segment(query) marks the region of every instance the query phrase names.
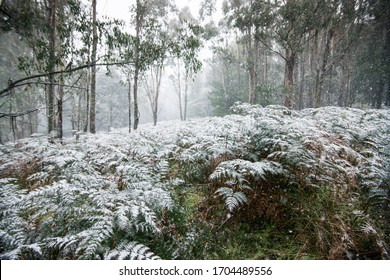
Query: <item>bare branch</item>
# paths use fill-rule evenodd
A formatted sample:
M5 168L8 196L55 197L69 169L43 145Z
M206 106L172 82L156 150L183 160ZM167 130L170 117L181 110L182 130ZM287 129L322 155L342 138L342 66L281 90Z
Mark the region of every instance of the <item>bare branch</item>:
M23 82L52 75L55 75L69 73L75 72L84 69L89 68L93 66L117 66L130 64L133 62L125 61L121 61L123 62L101 63L91 63L78 66L74 68L71 68L63 70L46 73L37 74L26 77L23 78L15 81L10 81L7 87L1 90L0 91L0 97L6 96L8 92L15 88L26 85L30 84L33 82L25 83Z
M0 118L6 117L13 118L18 117L29 114L40 110L38 109L32 109L24 112L14 113L0 113Z

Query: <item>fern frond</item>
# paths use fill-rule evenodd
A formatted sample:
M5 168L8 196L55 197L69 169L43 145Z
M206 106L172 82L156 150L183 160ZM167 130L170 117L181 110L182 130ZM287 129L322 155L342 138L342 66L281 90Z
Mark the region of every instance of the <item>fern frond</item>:
M224 187L218 189L217 188L216 193L219 195L224 197L225 198L232 196L233 196L234 192L234 190L230 188Z
M233 179L241 186L247 185L249 180L253 180L257 181L264 180L270 175L276 175L287 174L279 163L266 160L261 161L257 162L252 162L240 159L235 160L222 162L215 170L210 176L210 180L222 180L224 179L229 180Z
M22 245L17 247L16 249L9 251L0 254L0 259L17 260L21 259L25 259L28 255L28 259L38 259L42 256L42 252L41 245L34 243L36 244Z
M117 248L111 251L106 253L104 257L107 260L158 260L161 258L157 256L150 250L150 248L142 244L135 242L131 242L131 243L119 245Z
M216 193L220 196L222 196L225 200L225 206L228 210L229 212L233 212L236 208L246 203L248 203L248 200L246 196L243 192L234 192L234 190L230 188L224 187L217 189Z

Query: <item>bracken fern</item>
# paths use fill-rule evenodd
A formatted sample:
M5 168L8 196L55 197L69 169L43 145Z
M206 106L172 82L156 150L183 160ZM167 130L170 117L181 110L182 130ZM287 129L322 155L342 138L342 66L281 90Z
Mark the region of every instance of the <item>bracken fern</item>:
M158 126L144 125L130 134L120 129L94 135L84 135L78 140L64 139L63 143L50 143L44 136L26 139L0 146L0 257L4 259L157 259L159 252L152 251L169 249L172 258L200 256L219 246L218 232L241 223L257 228L267 223L276 227L280 234L293 235L294 247L300 246L299 255L316 251L319 258L344 258L376 252L376 257L386 258L389 240L388 211L390 171L390 112L385 110L362 110L331 107L293 111L281 106L263 107L237 103L232 109L233 114L220 118L207 118L185 122L161 122ZM196 194L195 202L180 205L190 193ZM227 211L231 219L220 221ZM197 246L205 242L201 250Z

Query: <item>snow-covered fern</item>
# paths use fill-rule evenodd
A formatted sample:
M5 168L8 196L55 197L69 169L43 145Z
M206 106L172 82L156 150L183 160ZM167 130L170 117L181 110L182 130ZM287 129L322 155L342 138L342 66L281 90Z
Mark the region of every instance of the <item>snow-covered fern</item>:
M134 242L133 242L126 244L126 243L118 245L116 249L106 253L105 257L103 258L110 260L157 260L161 259L149 250L151 249L144 245Z
M213 204L215 196L222 198L228 212L238 211L246 222L257 221L265 218L283 226L289 224L303 231L308 224L318 226L317 239L333 232L333 236L346 237L327 243L339 245L326 251L342 251L357 245L360 233L383 244L388 216L384 210L389 198L390 164L390 114L388 110L363 110L332 107L292 111L282 106L253 106L246 104L236 104L233 109L234 114L219 118L215 117L183 122L161 122L158 126L144 125L131 134L121 129L95 135L82 135L78 141L64 139L63 143L51 143L43 136L0 145L0 259L157 259L151 249L164 233L179 242L178 232L169 217L185 212L170 195L180 196L180 188L206 188L204 192L196 191L197 195L208 195L195 200L207 204L208 198ZM334 206L340 204L341 213L324 209L322 197ZM298 220L304 211L307 223ZM325 244L316 239L312 244Z
M210 180L218 184L225 185L216 190L216 193L224 198L226 208L231 212L238 207L248 202L248 194L250 197L252 189L261 187L261 184L265 182L273 176L287 176L287 172L282 167L279 163L267 160L263 160L258 162L252 162L240 159L221 162L210 176Z
M248 200L246 196L243 192L237 191L239 192L234 192L233 188L223 187L217 189L216 193L221 196L225 199L225 205L229 212L233 212L235 208L236 208L246 203L248 203Z
M58 258L81 259L101 259L123 241L134 242L141 246L136 237L141 233L152 236L159 234L158 217L162 211L172 208L173 204L162 177L156 172L156 168L167 169L165 159L155 159L147 161L144 156L129 154L128 150L132 144L124 134L122 137L113 141L103 137L94 138L88 137L77 143L70 143L66 145L47 144L47 149L41 151L38 168L25 180L30 187L20 184L19 175L14 166L11 152L3 159L7 164L3 173L11 178L1 180L0 185L2 198L0 203L1 217L0 228L1 258L15 258L54 259ZM39 150L25 139L19 142L20 148L12 147L20 156L18 160L22 162L31 160L30 152ZM132 252L144 253L138 246ZM39 144L45 141L40 139Z

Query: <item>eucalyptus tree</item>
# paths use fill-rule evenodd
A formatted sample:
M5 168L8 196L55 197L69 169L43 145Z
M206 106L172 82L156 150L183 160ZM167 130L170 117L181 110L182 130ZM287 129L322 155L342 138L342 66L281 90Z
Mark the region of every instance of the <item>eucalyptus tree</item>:
M96 65L92 65L91 68L91 83L90 116L90 132L92 133L96 133L96 126L95 122L96 116L95 117L96 95ZM97 55L98 36L97 31L97 27L96 10L97 0L92 0L92 46L91 61L96 61Z
M36 133L38 124L38 110L40 101L38 87L31 85L26 91L16 92L11 91L8 95L0 99L0 144L10 140L15 140ZM24 74L17 68L18 62L18 58L24 53L29 51L29 49L25 43L20 40L20 36L14 32L0 33L0 88L8 85L13 79L17 79Z
M167 31L167 24L165 27L160 25L161 26L156 26L147 34L150 49L152 50L155 56L155 60L148 68L149 75L145 72L143 83L145 87L146 92L151 108L153 120L153 124L156 125L158 117L159 109L159 104L160 90L162 78L163 73L166 60L168 58L171 42L168 36Z
M317 60L322 61L317 64L317 79L316 88L314 91L315 105L319 107L319 101L321 98L321 91L325 75L329 66L329 57L334 38L335 27L331 26L332 20L335 21L336 13L339 6L335 1L283 0L270 0L266 1L254 0L227 0L225 3L225 14L232 26L238 29L243 35L242 39L245 44L247 52L247 66L249 77L249 102L253 104L257 102L256 91L259 85L259 48L261 47L279 56L284 62L284 76L283 80L284 96L284 105L290 108L295 106L294 87L295 83L294 78L296 75L295 71L297 67L299 55L305 51L305 45L325 29L326 37L326 41L322 58ZM267 73L267 63L265 63L265 68L262 72Z
M311 71L311 76L313 77L312 96L309 96L309 104L314 107L319 107L325 104L331 105L334 101L333 92L336 87L338 90L338 105L343 106L352 106L353 98L351 95L351 83L352 69L355 58L356 52L366 25L365 12L367 8L363 1L347 0L338 1L330 0L322 1L321 7L321 12L317 17L318 25L310 32L314 35L312 39L313 43L304 51L315 53L312 59L314 59L314 67ZM327 81L327 92L323 91ZM333 74L333 69L337 70Z
M62 5L55 0L45 1L46 2L24 1L2 1L0 6L2 14L1 20L2 32L15 33L19 35L26 44L33 52L27 51L25 56L19 55L18 60L19 60L18 69L30 74L33 67L42 71L54 72L56 49L56 33L57 17L56 8L61 9ZM54 91L55 83L53 75L48 75L47 88L47 122L48 130L51 131L54 125ZM13 84L15 77L9 76L8 88Z
M131 7L132 19L135 28L134 43L133 49L129 50L132 54L134 68L133 81L133 103L134 125L134 129L135 131L138 127L140 115L139 114L138 98L139 78L140 74L146 70L151 63L159 57L159 53L153 51L153 47L150 49L151 45L148 41L148 33L151 32L156 24L158 18L164 17L172 6L171 0L136 0L136 4Z
M184 122L187 118L188 97L189 79L202 68L202 64L198 57L198 53L202 44L202 37L206 31L200 26L198 21L194 17L188 7L184 7L181 11L179 11L177 20L172 20L170 24L173 32L171 33L172 43L171 52L176 64L177 70L176 77L171 77L177 92L179 103L180 117ZM184 94L182 90L182 70L181 65L184 65Z
M1 7L2 12L8 15L5 19L5 32L14 32L20 35L21 39L25 42L30 50L18 57L18 68L29 76L15 81L12 76L8 85L1 93L5 95L16 87L34 84L40 84L45 86L46 94L47 124L48 133L59 128L59 137L62 137L62 83L63 77L57 80L56 76L64 69L68 59L71 59L72 47L75 45L71 41L70 26L74 26L72 22L80 11L80 4L78 1L66 0L50 0L48 1L12 1L3 1ZM35 72L46 74L31 74Z
M89 13L90 9L79 0L49 0L45 1L1 1L1 12L7 16L2 17L1 27L2 32L14 32L20 35L22 39L28 46L30 50L18 58L19 62L18 68L26 73L26 77L16 80L10 77L9 82L0 92L0 97L5 97L19 87L34 84L43 85L46 92L47 124L48 132L57 131L58 137L62 137L62 118L64 88L76 88L84 91L85 105L82 109L85 113L84 129L86 132L88 125L88 114L90 110L91 132L95 132L94 117L94 94L90 95L93 88L90 69L98 65L114 65L127 63L130 58L126 57L126 61L121 57L114 56L114 49L119 49L118 44L113 44L119 34L115 33L114 29L120 29L122 23L116 20L98 20ZM78 78L74 79L75 74L87 70L87 78L83 72ZM98 45L105 50L105 53L97 53ZM66 83L73 82L72 86Z
M352 90L360 95L362 102L370 104L374 108L381 108L383 104L390 106L390 1L385 1L374 0L370 1L362 1L366 6L360 22L359 20L360 25L364 27L360 35L360 42L356 48L355 57L356 59L353 65L354 75L351 80L351 84Z
M251 105L257 103L257 93L259 82L259 73L260 57L261 41L266 42L267 40L265 35L273 17L272 15L271 6L267 1L247 0L228 0L224 2L223 9L228 26L230 26L238 29L242 36L243 37L239 40L243 45L247 54L246 59L246 67L248 74L248 101Z
M224 46L213 46L213 57L211 60L211 72L209 77L211 86L211 90L209 95L209 99L214 109L214 114L219 116L227 114L236 101L247 102L248 98L247 93L248 76L244 74L247 70L240 66L238 68L236 64L241 64L236 54L238 49L241 47L237 43L236 45ZM245 78L241 78L242 75Z
M272 26L272 36L278 44L282 47L283 51L272 48L274 52L281 56L285 62L284 79L283 83L285 92L284 99L284 105L290 108L294 106L293 90L294 84L294 71L296 67L297 59L298 54L303 51L303 47L307 41L311 39L311 37L306 35L321 23L318 22L318 17L322 12L322 5L323 1L295 0L284 0L280 1L276 0L274 3L275 15Z

